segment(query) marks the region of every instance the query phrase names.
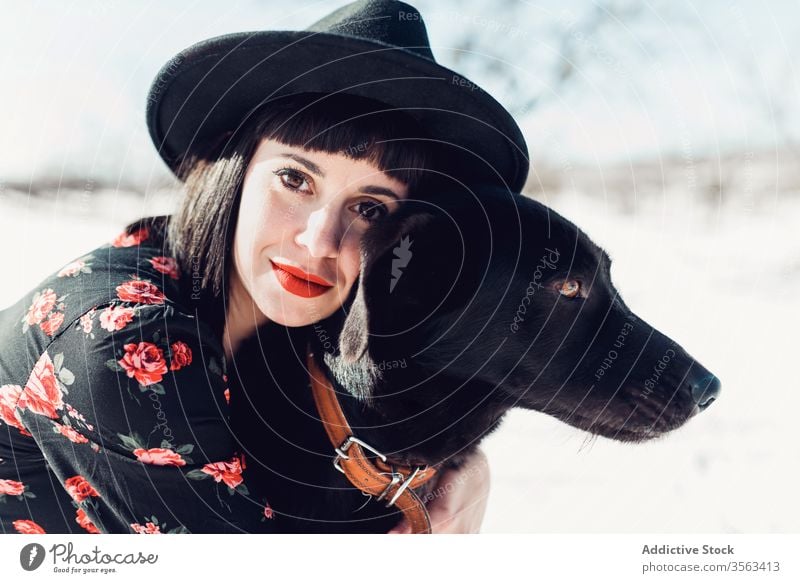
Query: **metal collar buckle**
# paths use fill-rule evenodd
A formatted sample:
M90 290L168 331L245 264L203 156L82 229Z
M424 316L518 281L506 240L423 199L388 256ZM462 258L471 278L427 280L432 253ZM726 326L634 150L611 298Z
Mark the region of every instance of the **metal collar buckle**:
M395 493L392 497L386 504L387 508L392 507L405 489L408 488L421 470L421 467L416 467L413 472L406 478L404 478L403 474L398 472L393 472L391 481L384 490L377 498L377 500L382 500L388 493L390 489L400 482L400 485Z
M333 460L334 467L339 471L344 474L345 472L341 467L339 463L340 458L348 461L349 457L346 453L347 451L353 443L357 443L363 448L375 454L385 463L387 462L386 456L365 442L353 436L348 436L340 446L334 449L336 456Z
M423 468L417 466L412 473L406 478L402 473L393 471L391 474L391 481L376 499L379 501L384 499L389 493L392 488L400 484L396 491L386 504L387 508L393 506L404 490L408 488L420 472L424 474L428 467ZM347 460L351 458L346 453L354 442L379 457L385 463L387 463L387 457L376 449L365 442L353 436L348 436L340 446L334 449L336 455L333 460L334 467L341 473L346 474L345 470L341 467L340 462L341 459Z

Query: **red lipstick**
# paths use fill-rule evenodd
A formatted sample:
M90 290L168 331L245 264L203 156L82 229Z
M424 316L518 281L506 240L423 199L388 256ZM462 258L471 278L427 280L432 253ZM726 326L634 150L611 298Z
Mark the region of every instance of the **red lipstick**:
M324 293L334 286L321 278L307 273L300 269L295 267L271 261L276 277L283 288L292 293L301 297L309 298L318 296Z

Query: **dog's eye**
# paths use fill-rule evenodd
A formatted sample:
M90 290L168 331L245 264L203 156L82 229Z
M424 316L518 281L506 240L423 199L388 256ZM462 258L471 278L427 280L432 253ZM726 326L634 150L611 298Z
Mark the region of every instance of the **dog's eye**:
M568 298L574 298L578 296L580 291L580 284L577 280L569 279L568 280L564 280L559 288L559 293L564 296Z

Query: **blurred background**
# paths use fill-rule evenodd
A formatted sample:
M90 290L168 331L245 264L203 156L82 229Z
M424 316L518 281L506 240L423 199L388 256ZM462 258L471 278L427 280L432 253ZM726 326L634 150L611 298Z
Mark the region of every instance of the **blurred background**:
M483 532L799 532L800 450L796 433L800 393L796 364L800 310L800 8L794 0L767 2L722 1L418 0L436 59L484 87L514 115L527 137L533 167L524 193L545 202L581 226L615 258L612 274L630 308L679 342L723 381L723 395L712 407L683 428L656 442L636 446L589 438L577 430L534 412L513 412L484 445L492 467L492 488ZM0 310L15 302L48 274L113 237L130 219L171 210L176 186L151 144L143 121L147 90L159 69L174 53L203 38L241 30L302 29L346 1L239 0L172 3L110 0L52 1L23 3L0 1L0 257L3 267Z

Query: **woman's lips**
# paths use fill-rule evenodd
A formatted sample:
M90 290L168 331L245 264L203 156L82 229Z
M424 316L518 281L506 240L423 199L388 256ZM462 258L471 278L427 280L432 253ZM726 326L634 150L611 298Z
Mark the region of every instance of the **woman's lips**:
M315 281L298 276L302 271L287 265L277 263L270 260L276 277L283 288L292 293L301 297L309 298L318 296L330 290L334 286L317 283L317 281L325 281L313 276L307 275L307 277L313 277Z
M307 280L313 283L328 287L334 286L326 280L318 276L306 272L299 268L286 264L272 261L274 265L276 265L285 271L298 278L303 280Z

